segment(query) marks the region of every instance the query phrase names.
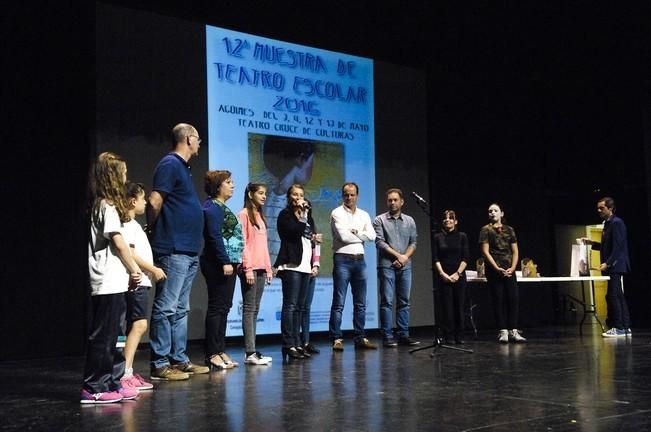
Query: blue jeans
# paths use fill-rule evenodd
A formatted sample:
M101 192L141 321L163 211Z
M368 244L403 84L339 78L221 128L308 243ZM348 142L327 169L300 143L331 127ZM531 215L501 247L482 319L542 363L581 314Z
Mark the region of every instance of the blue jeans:
M300 314L299 305L304 301L309 281L310 274L291 270L282 270L278 274L282 282L282 290L283 296L281 318L281 332L283 348L300 347L300 338L299 334L300 328Z
M380 284L380 313L381 327L384 338L387 339L392 337L394 295L396 300L396 315L397 337L409 337L409 314L410 306L409 301L412 277L411 268L404 269L388 268L383 267L378 269L378 276Z
M310 275L308 285L306 289L305 297L299 306L301 327L300 337L301 335L301 342L304 346L309 343L310 323L311 306L313 299L315 289L316 277Z
M367 283L366 264L363 258L358 260L345 255L339 254L335 254L333 260L333 297L329 325L329 331L331 339L342 339L341 323L345 300L349 283L350 282L353 299L353 316L354 338L356 342L366 336L364 331L365 323L366 299Z
M161 268L166 274L167 278L157 283L151 318L150 331L151 364L155 369L174 363L181 363L189 361L186 351L187 339L187 317L189 309L189 299L193 281L198 269L198 257L182 254L172 254L170 255L156 255L154 259L155 265Z

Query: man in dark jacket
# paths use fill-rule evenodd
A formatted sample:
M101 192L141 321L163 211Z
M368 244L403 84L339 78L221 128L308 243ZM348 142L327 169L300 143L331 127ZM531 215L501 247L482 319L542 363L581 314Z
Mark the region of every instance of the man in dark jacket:
M606 297L608 313L607 323L611 328L602 334L603 337L620 337L631 336L629 310L624 296L623 275L630 271L630 265L627 242L627 231L623 220L615 215L615 204L613 198L605 197L597 201L597 212L604 221L601 242L586 241L587 244L593 245L593 249L599 250L601 263L599 268L604 275L610 276Z

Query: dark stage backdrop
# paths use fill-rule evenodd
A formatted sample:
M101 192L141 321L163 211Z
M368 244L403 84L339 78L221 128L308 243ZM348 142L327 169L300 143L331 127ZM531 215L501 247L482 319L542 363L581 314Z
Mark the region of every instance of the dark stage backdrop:
M87 231L84 218L88 163L91 151L89 136L93 128L94 109L93 82L93 48L94 4L85 2L73 5L19 2L6 5L3 11L2 44L3 69L2 98L3 144L13 143L3 157L6 168L3 172L2 241L3 263L0 306L0 359L35 357L48 357L79 353L83 345L85 320Z
M259 2L175 3L113 0L108 3L137 4L141 8L195 20L195 24L172 20L189 33L173 32L194 54L200 53L201 38L193 28L209 15L212 24L250 33L270 32L267 36L311 46L328 40L323 48L414 65L425 71L376 62L376 159L385 159L377 174L377 190L394 182L427 195L427 173L429 167L431 197L437 212L451 206L459 211L462 228L475 239L491 200L501 201L518 232L523 253L536 259L543 274L556 274L551 227L556 224L583 225L597 222L593 200L606 193L617 197L620 214L628 224L633 270L626 283L635 327L651 326L649 281L651 277L650 171L649 60L648 8L610 2L607 8L587 8L580 2L561 6L524 2L489 4L469 10L464 2L426 2L393 9L360 6L355 2L297 8L281 0L264 10ZM5 146L2 221L5 264L0 305L0 359L56 356L81 353L84 337L84 306L87 299L85 201L89 160L108 138L133 145L135 155L152 155L129 161L140 167L136 174L148 182L156 160L167 150L169 126L180 120L190 120L205 129L202 75L184 69L184 52L163 52L170 35L155 26L141 30L125 16L102 25L129 34L147 33L144 53L120 36L100 42L113 50L110 60L123 68L106 86L135 94L108 116L123 117L118 128L96 129L94 120L108 108L96 102L96 40L96 11L110 8L100 3L11 2L3 7L2 48L4 67L2 116ZM417 326L430 323L429 272L413 300ZM481 328L492 327L489 299L480 300ZM143 69L137 84L125 73L128 63ZM146 64L147 58L161 60L158 68ZM195 171L205 169L205 161L195 160ZM419 210L409 201L408 211L415 216ZM418 267L426 270L431 263L420 261ZM413 142L414 152L401 150Z
M651 234L649 192L650 166L644 156L649 154L649 98L643 89L651 70L648 52L649 36L641 23L648 20L648 4L642 9L612 6L604 9L587 8L578 3L557 9L547 3L540 8L526 2L492 5L469 12L461 3L449 2L440 8L445 28L436 44L436 54L428 64L430 141L434 142L438 161L433 159L430 167L432 193L439 208L454 207L461 217L460 228L469 233L471 242L476 243L480 225L487 223L487 207L493 200L503 205L509 223L517 230L521 255L533 258L543 275L562 275L568 269L555 267L555 249L570 246L554 244L552 228L555 224L578 225L597 224L596 200L606 194L615 197L619 214L627 224L633 272L625 279L634 327L650 326L651 317L646 310L651 300L648 280L651 276ZM559 305L558 298L538 298L552 291L521 285L521 320L525 327L540 320L548 302ZM484 292L479 292L481 321L491 323L490 301ZM439 163L444 156L449 163Z

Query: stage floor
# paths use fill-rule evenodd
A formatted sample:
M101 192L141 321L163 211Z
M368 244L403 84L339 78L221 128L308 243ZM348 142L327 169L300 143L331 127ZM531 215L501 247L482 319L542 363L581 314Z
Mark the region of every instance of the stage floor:
M157 383L154 392L142 393L138 400L101 406L81 406L78 401L83 358L79 357L0 363L0 375L3 390L0 399L1 430L166 431L417 431L638 431L651 430L651 331L634 330L633 338L603 339L594 327L585 326L582 338L575 326L526 330L529 344L498 345L493 332L481 334L478 341L467 339L465 347L475 349L473 355L445 349L425 350L410 354L408 347L381 348L376 351L356 351L348 337L344 352L333 353L327 340L317 338L316 344L323 351L311 359L282 364L279 345L266 343L257 347L274 358L272 366L250 366L241 364L239 368L192 377L188 382ZM136 371L148 376L147 349L137 353ZM190 344L191 359L198 363L203 357L200 344ZM243 354L239 344L227 347L231 356L241 361ZM424 343L431 342L431 329L421 330L414 334Z

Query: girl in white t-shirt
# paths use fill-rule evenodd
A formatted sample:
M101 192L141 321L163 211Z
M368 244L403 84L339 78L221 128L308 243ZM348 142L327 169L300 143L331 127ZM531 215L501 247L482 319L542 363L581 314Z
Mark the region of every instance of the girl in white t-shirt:
M118 402L124 399L135 399L139 391L121 387L120 380L124 372L124 357L116 345L119 336L124 334L125 320L125 293L130 286L137 286L141 279L141 272L131 255L129 247L123 237L124 223L129 220L128 207L125 192L125 186L127 169L125 161L115 154L108 152L99 154L89 180L91 204L90 213L90 234L88 254L92 316L89 327L84 377L80 403L85 404L96 404Z
M129 207L129 215L131 220L124 225L124 237L130 246L133 258L143 272L139 285L126 293L126 307L127 337L124 349L124 354L126 362L124 375L121 379L122 386L128 388L135 388L140 391L153 390L153 385L145 380L141 375L134 373L133 366L136 351L141 340L147 329L147 313L149 302L149 291L152 287L152 282L159 282L167 277L164 271L153 264L153 253L146 234L141 226L135 218L145 213L146 203L144 186L140 183L127 182L126 191Z

